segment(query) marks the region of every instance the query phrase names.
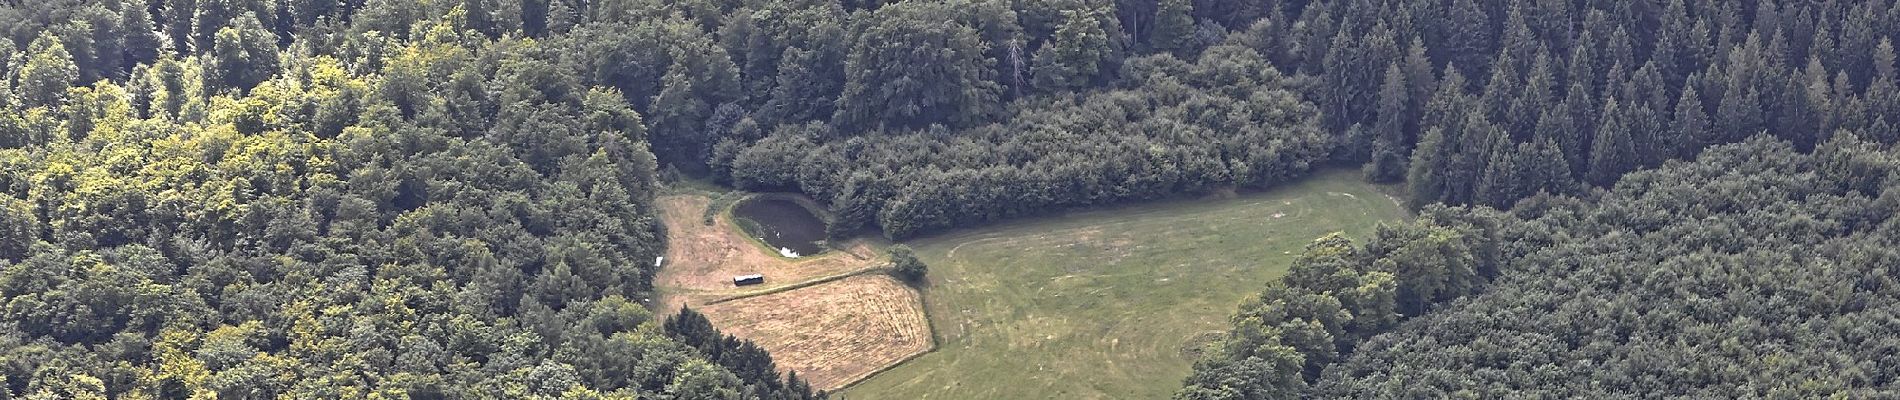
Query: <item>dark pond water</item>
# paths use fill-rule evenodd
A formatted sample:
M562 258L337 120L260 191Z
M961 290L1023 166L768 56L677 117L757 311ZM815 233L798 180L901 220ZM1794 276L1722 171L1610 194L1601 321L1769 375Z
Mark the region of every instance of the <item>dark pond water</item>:
M789 199L773 198L760 198L742 202L733 209L733 215L747 233L761 239L771 246L783 249L780 254L788 256L807 256L816 254L824 250L820 244L826 237L825 233L826 227L825 223L808 209ZM792 254L788 254L783 250L789 250Z

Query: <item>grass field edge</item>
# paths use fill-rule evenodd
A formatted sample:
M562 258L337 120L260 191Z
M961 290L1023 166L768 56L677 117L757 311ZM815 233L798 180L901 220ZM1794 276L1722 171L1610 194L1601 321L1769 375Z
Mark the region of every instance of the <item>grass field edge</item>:
M913 360L938 351L941 342L928 302L924 299L925 291L920 288L912 287L910 288L917 293L918 309L923 316L927 329L930 333L930 341L924 350L897 360L874 370L864 375L827 392L840 400L846 400L850 398L844 395L845 392L864 382L868 381L872 378L901 366Z

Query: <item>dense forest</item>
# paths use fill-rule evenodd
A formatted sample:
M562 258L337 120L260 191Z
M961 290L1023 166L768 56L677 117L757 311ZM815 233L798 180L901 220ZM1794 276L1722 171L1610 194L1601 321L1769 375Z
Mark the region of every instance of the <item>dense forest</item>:
M1292 274L1240 308L1234 331L1198 364L1180 398L1671 394L1725 397L1879 394L1897 367L1882 359L1885 231L1890 144L1900 140L1899 1L1221 0L56 0L0 3L0 397L415 397L820 398L794 376L778 376L762 349L723 335L690 310L664 322L643 306L664 236L650 202L669 179L702 179L750 190L796 190L831 208L833 236L875 232L897 239L1052 210L1277 185L1326 163L1363 168L1368 181L1402 183L1419 220L1381 229L1363 243L1324 237L1297 259Z
M1432 396L1437 393L1490 397L1615 397L1620 393L1691 397L1879 398L1899 394L1900 361L1890 356L1900 347L1896 283L1890 269L1900 257L1895 251L1896 167L1894 152L1842 133L1808 155L1796 151L1791 143L1760 138L1707 151L1694 163L1675 163L1624 177L1612 190L1587 198L1541 197L1519 204L1513 212L1522 222L1506 234L1507 272L1482 294L1444 308L1371 340L1321 378L1312 393L1320 397Z
M552 33L548 25L472 8L495 4L263 2L205 0L150 2L12 2L0 11L0 77L0 255L0 398L546 398L799 399L823 397L794 376L782 377L761 348L721 334L690 310L663 322L644 306L662 231L649 205L660 169L648 144L651 124L667 121L664 113L638 113L634 94L613 84L620 73L565 57L604 39ZM622 4L555 29L697 35L695 22L673 17L636 17L656 4ZM709 55L684 40L664 39L674 47L621 46L684 65ZM642 23L646 30L595 27L594 18Z
M1526 397L1607 398L1631 396L1746 398L1875 398L1899 395L1900 362L1889 356L1900 347L1896 283L1890 269L1900 257L1894 246L1899 203L1900 155L1851 133L1842 133L1804 154L1790 142L1764 137L1708 149L1694 162L1674 162L1626 176L1612 189L1579 197L1542 195L1520 203L1507 215L1484 209L1428 208L1416 222L1381 228L1362 249L1337 236L1318 239L1295 262L1292 273L1240 308L1233 332L1202 360L1177 399Z
M1896 166L1891 151L1900 104L1893 42L1900 6L1891 2L1599 2L1454 0L1438 2L1318 2L1260 20L1286 41L1264 52L1278 66L1308 79L1303 94L1322 109L1322 128L1341 140L1332 157L1363 166L1369 180L1405 183L1412 206L1424 208L1417 222L1382 228L1361 248L1340 237L1321 238L1294 262L1293 272L1241 306L1227 338L1212 346L1177 399L1683 396L1688 397L1883 397L1896 395L1891 302L1888 177ZM1479 206L1447 209L1433 203Z

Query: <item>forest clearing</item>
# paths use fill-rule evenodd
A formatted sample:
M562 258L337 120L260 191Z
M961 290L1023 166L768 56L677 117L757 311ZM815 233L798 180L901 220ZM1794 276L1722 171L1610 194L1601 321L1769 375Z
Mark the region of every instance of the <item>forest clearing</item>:
M1406 213L1375 186L1363 183L1352 171L1324 171L1277 189L1225 198L1167 201L1039 217L909 241L931 269L925 300L938 336L938 349L854 385L840 395L850 399L921 398L1165 398L1178 388L1207 333L1223 331L1237 303L1284 273L1293 256L1316 237L1340 230L1354 236L1368 235L1379 222L1402 220Z
M817 389L836 389L931 348L930 332L916 291L877 271L885 265L879 247L866 240L852 240L843 248L797 258L784 257L746 235L724 210L707 211L707 207L718 207L711 197L697 193L666 195L655 201L670 234L665 264L655 278L657 312L670 315L685 304L703 312L720 330L755 342L774 354L797 354L777 357L780 370L795 371ZM762 285L735 287L731 277L748 274L765 274L766 282ZM713 215L712 224L705 223L707 215Z
M882 274L864 274L797 289L742 298L699 307L722 331L757 342L774 354L781 369L798 371L801 377L819 389L835 389L854 382L896 363L929 350L931 345L931 332L916 291L890 276Z
M879 267L879 250L862 240L852 241L842 251L836 250L801 258L782 257L758 242L746 237L724 212L716 212L714 224L703 223L712 199L702 194L675 194L657 198L656 205L668 230L669 239L664 265L655 276L654 285L657 290L657 312L670 313L687 304L695 306L719 299L756 291L769 291L818 278ZM766 274L766 284L738 289L733 286L731 277L755 273Z

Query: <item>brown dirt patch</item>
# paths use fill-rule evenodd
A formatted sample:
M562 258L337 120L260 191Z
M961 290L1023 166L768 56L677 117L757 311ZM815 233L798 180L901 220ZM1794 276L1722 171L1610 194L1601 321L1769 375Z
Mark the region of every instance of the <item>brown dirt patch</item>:
M770 352L780 367L793 370L817 388L835 389L864 378L888 366L929 350L932 340L929 326L921 307L921 300L915 291L885 274L868 274L799 289L735 300L702 307L704 312L721 330L755 341Z
M880 265L879 252L861 240L847 243L845 251L833 250L814 256L792 259L780 258L746 236L723 214L718 216L712 225L704 224L705 211L712 200L700 195L675 195L660 197L656 202L668 231L669 240L665 263L653 280L655 287L660 288L659 310L670 313L683 304L699 304L714 298L741 292L773 288L817 278L855 271ZM731 279L734 275L765 274L768 283L739 290L732 286Z
M749 238L722 212L710 226L703 219L712 199L691 194L663 196L655 201L668 231L669 244L665 262L653 281L658 293L655 311L669 315L685 304L703 312L721 331L754 341L769 351L782 370L795 371L816 388L831 390L848 385L932 348L932 336L918 292L885 274L871 273L835 279L841 276L881 267L886 263L877 247L865 240L849 241L843 250L834 249L818 255L793 259L782 258ZM733 275L764 274L768 283L740 288L731 285ZM788 290L783 288L824 279L835 280ZM718 302L712 302L761 291L772 293Z

